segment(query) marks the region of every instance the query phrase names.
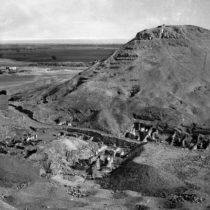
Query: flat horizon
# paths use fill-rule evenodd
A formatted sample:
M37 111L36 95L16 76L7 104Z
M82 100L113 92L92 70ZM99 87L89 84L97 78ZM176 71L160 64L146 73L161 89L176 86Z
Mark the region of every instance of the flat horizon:
M6 40L0 40L0 44L123 44L131 39L95 39L87 39L83 38L85 39L29 39L15 40L10 39Z

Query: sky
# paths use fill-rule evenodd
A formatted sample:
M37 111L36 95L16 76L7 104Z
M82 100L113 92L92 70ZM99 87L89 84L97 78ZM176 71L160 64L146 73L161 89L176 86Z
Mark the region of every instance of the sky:
M154 27L163 24L177 25L184 24L188 24L195 25L210 29L210 0L0 0L0 41L9 40L22 40L45 39L109 39L123 39L128 40L134 37L136 33L144 29Z

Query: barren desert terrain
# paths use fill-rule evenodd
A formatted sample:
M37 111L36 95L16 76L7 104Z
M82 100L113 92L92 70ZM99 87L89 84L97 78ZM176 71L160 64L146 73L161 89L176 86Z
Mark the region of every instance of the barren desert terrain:
M178 26L172 25L164 25L138 32L134 38L117 49L112 48L105 52L97 53L94 48L91 59L80 59L86 55L86 48L78 57L74 50L72 60L66 59L69 55L68 50L64 52L65 56L59 58L61 46L57 47L58 51L53 51L54 57L35 60L39 47L35 53L28 53L24 51L26 59L20 53L16 60L5 46L1 60L0 91L6 90L8 98L8 109L0 111L0 209L11 210L25 210L46 209L57 210L78 209L129 210L170 209L189 210L193 209L204 210L210 209L210 155L209 151L210 137L210 106L209 102L210 86L210 31L200 27L189 25ZM41 55L45 52L41 48ZM14 49L9 46L9 50Z

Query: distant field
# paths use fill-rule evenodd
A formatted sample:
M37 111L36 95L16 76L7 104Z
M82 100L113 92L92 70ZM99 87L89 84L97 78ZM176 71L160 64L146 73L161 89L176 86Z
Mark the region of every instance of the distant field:
M38 87L43 85L50 84L63 81L70 79L74 76L81 71L75 70L70 70L66 71L64 70L52 72L46 72L44 70L37 72L38 71L29 72L31 73L22 74L2 75L0 75L0 90L7 90L8 94L13 94L18 92L25 91L28 89Z
M71 78L75 75L89 67L93 61L104 59L111 55L121 45L92 45L60 44L2 44L0 47L0 69L5 70L7 66L16 66L18 73L14 74L4 74L0 75L0 90L5 89L11 94L33 87L51 83L60 82Z
M21 84L29 82L34 80L35 76L33 75L20 75L22 76L16 75L10 75L12 76L5 75L1 75L0 78L0 87L1 89L5 87Z
M68 45L60 44L2 44L0 47L0 58L4 58L11 59L18 61L35 62L66 62L70 61L73 62L92 62L92 61L104 59L111 55L114 51L120 47L120 45L110 45L106 44L102 45L86 45L66 44Z
M22 76L17 75L13 75L11 76L7 75L4 75L0 76L0 84L2 83L11 82L18 81L16 82L21 81L26 81L30 80L29 81L33 79L35 77L32 75L20 75Z

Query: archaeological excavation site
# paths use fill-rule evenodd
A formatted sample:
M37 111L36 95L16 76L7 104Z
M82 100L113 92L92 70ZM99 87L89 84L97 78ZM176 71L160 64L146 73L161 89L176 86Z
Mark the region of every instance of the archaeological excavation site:
M135 37L126 43L118 46L102 45L105 58L81 63L67 63L61 60L54 49L51 63L44 61L22 62L19 57L17 61L8 61L3 60L1 64L2 72L0 76L0 210L40 210L44 209L57 210L81 209L90 210L146 210L153 209L206 210L210 209L210 75L210 30L201 27L190 25L161 25L154 28L143 30L137 33ZM95 46L89 53L96 51ZM39 46L36 50L44 50ZM30 45L27 49L33 50Z

